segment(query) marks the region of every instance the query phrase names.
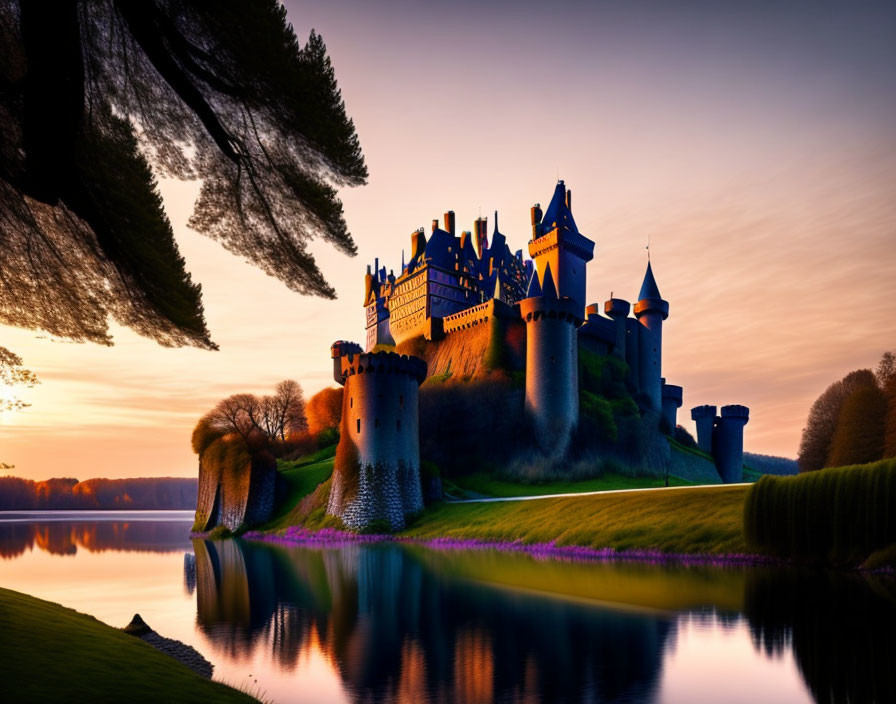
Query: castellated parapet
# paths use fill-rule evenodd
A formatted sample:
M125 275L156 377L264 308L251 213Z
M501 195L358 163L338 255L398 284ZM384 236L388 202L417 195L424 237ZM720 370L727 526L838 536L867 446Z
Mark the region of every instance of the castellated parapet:
M699 449L708 454L712 454L712 439L717 410L715 405L701 405L691 409L691 418L695 421L697 432L697 442Z
M392 531L404 528L406 517L424 509L421 488L418 414L418 391L427 371L426 363L417 357L400 355L391 352L363 353L359 345L337 341L332 347L335 380L344 386L341 431L327 513L339 517L349 529L364 529L376 524L386 524Z

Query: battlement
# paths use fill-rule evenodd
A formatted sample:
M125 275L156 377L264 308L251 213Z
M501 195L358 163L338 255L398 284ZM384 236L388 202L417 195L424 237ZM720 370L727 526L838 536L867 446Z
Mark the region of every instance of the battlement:
M490 300L457 313L442 318L442 331L444 335L460 330L470 328L481 323L485 323L494 318L514 319L519 317L518 306L511 306L497 299Z
M604 303L604 311L607 316L614 319L628 317L631 308L631 304L623 299L611 298Z
M405 374L415 379L419 385L426 378L427 368L426 362L417 357L398 354L394 352L383 351L373 353L361 351L360 345L352 343L335 343L333 347L334 361L334 379L344 386L348 377L360 374ZM347 345L347 351L336 358L337 347L341 344Z
M744 423L748 422L749 416L749 408L742 405L726 405L721 408L720 416L723 421L728 419L735 420L735 419L743 421Z
M577 326L583 323L583 317L576 301L569 298L560 298L545 296L540 296L524 299L519 302L520 314L527 323L534 322L544 319L563 319Z
M703 418L710 418L714 419L716 416L716 406L712 405L701 405L691 409L691 418L696 421Z
M664 402L668 401L676 403L676 408L682 406L683 394L682 386L666 384L664 383L662 387L662 398Z
M659 313L665 321L669 314L669 303L663 299L653 298L647 298L638 301L635 305L633 311L635 316L640 319L644 315L651 313Z

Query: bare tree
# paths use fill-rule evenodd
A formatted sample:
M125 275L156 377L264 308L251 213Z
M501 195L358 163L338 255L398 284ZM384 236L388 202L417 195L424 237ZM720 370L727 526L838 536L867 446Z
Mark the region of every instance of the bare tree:
M262 416L262 405L259 399L252 394L242 393L232 395L218 402L212 411L205 417L208 425L223 434L235 433L241 437L248 446L252 436L259 431L264 432L261 422Z
M307 421L305 415L305 403L302 389L299 383L293 380L284 380L277 384L274 395L261 398L262 420L261 426L269 438L285 440L287 435L304 431L307 427Z

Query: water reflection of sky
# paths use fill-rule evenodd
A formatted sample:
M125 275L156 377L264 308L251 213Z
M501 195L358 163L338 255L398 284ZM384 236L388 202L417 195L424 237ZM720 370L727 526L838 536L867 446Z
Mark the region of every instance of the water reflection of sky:
M191 643L216 664L217 679L259 688L274 702L419 701L799 702L818 700L891 701L894 693L887 669L892 661L896 616L892 581L802 573L538 561L524 555L453 552L391 546L354 546L331 550L285 549L232 541L213 543L186 540L189 521L133 532L134 521L76 522L47 539L34 537L23 550L20 535L0 520L3 586L59 602L121 627L137 611L162 634ZM47 524L34 524L31 536L49 536ZM74 544L74 553L59 547Z

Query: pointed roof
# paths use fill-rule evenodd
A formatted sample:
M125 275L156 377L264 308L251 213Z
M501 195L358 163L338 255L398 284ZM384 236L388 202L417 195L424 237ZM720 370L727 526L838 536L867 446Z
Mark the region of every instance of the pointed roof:
M547 264L545 270L542 286L543 294L544 298L556 299L558 296L556 287L551 273L550 264Z
M655 278L652 271L651 263L648 260L648 265L638 298L638 300L653 299L657 299L662 300Z
M564 181L560 180L557 184L550 203L542 219L545 233L556 228L565 229L575 232L579 232L577 228L570 209L567 205L567 191Z
M538 297L542 295L542 290L539 281L538 273L533 269L526 293L526 297L529 298Z

